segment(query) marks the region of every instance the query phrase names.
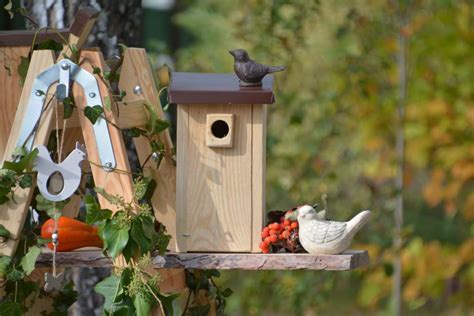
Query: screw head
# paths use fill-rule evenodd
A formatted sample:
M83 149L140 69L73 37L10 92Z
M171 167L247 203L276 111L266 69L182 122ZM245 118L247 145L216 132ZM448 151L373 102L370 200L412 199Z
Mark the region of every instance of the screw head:
M90 98L95 98L96 97L96 93L92 92L90 92L89 95Z
M62 62L61 67L63 70L68 70L69 69L69 65L67 63L63 63Z
M134 94L138 95L142 93L142 88L140 87L142 86L136 85L133 90Z
M39 97L40 96L43 94L39 91L37 91L36 90L35 95Z
M153 152L152 155L152 159L155 160L159 159L159 158L161 155L161 153L157 152Z

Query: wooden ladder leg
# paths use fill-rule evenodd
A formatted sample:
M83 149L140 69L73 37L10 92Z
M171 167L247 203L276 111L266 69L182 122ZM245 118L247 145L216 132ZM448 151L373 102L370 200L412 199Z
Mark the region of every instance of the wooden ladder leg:
M54 65L55 61L53 52L49 50L41 50L33 52L28 72L22 92L8 141L4 151L3 161L10 160L13 152L16 147L30 96L32 93L32 85L37 75L51 66ZM0 255L12 256L16 249L22 228L27 215L34 187L23 189L17 188L15 192L15 201L10 201L0 206L0 223L11 232L12 236L6 243L0 244ZM46 144L53 121L53 106L49 106L47 110L42 115L38 130L36 132L35 144ZM51 96L46 95L45 105Z
M134 139L134 142L140 164L143 164L148 159L144 167L144 173L153 177L157 184L156 188L151 200L156 219L165 225L168 232L172 237L168 248L172 251L177 251L176 240L176 168L175 163L169 156L165 156L158 169L156 163L149 157L153 152L148 140L142 136ZM164 115L160 102L157 88L151 67L145 49L139 48L129 48L125 51L119 84L119 88L125 91L126 95L122 101L129 102L143 100L155 111L160 118L165 119ZM186 290L185 275L184 269L159 269L162 279L160 286L161 290L168 293L175 292L181 292L182 295ZM173 146L168 129L160 133L159 140L165 145L165 150L169 155L172 151Z
M145 136L134 138L134 142L139 160L142 165L148 159L143 171L148 175L152 176L157 183L157 187L152 197L151 202L157 219L166 226L168 233L172 236L169 247L170 251L176 251L176 166L174 161L169 156L165 156L157 170L154 160L149 158L153 152L148 140ZM119 84L119 88L127 93L122 101L129 102L141 100L150 105L160 118L165 118L159 99L158 93L153 74L145 49L141 48L129 48L125 51ZM171 153L173 146L168 129L159 134L159 140L164 144L166 153ZM139 87L138 94L134 87Z
M116 169L122 172L107 172L101 166L97 144L92 124L84 114L86 103L85 91L76 83L73 86L75 101L78 109L79 119L81 127L88 158L91 164L91 170L95 185L97 187L103 188L106 192L113 195L116 194L122 195L127 202L133 200L133 183L131 171L121 130L115 127L117 121L116 116L111 109L109 110L104 107L104 114L108 122L108 130L116 161ZM104 74L105 66L105 62L101 52L97 49L81 50L80 58L83 69L91 73L93 72L93 67L99 67ZM106 105L105 98L112 98L106 85L98 75L95 75L99 88L102 104ZM107 208L113 211L117 211L117 207L106 200L103 196L99 195L98 197L101 208ZM118 263L126 263L122 258ZM104 137L99 135L98 137Z

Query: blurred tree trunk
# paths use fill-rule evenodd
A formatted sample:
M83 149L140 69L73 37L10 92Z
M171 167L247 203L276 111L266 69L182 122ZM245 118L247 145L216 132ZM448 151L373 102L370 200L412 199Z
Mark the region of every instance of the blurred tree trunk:
M128 46L140 46L141 15L142 11L141 0L122 0L118 1L108 0L66 0L58 1L36 0L24 0L23 5L27 10L30 17L42 27L47 26L60 29L69 27L79 7L90 6L102 11L90 35L86 46L100 47L106 59L118 53L117 44L124 44ZM94 293L94 285L110 274L110 268L79 268L74 270L74 283L79 294L74 315L102 315L103 296ZM30 22L26 20L27 28L34 28Z
M397 62L398 72L398 93L396 142L397 172L395 183L397 195L396 200L396 206L394 214L394 232L393 245L395 249L395 256L393 264L394 268L393 279L393 297L394 315L398 316L402 314L402 298L401 296L402 282L401 250L403 245L403 226L404 204L404 180L405 158L405 136L404 132L405 124L405 108L407 96L407 36L404 31L407 25L407 8L403 7L401 3L399 3L398 21L399 25L398 34Z

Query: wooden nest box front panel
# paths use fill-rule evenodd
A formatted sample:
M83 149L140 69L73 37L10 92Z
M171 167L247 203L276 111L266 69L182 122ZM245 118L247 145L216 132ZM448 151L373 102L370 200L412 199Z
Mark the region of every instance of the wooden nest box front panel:
M177 128L177 238L178 252L259 252L260 234L263 224L265 205L266 104L273 103L272 77L267 77L262 87L240 88L235 74L211 74L173 73L169 93L170 103L177 104L178 123Z

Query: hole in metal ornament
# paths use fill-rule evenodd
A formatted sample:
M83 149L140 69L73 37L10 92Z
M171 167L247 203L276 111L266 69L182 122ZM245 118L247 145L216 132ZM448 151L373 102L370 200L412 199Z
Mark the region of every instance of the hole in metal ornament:
M58 194L63 190L64 186L64 179L62 175L59 171L55 171L57 172L52 173L47 182L47 188L49 193L53 195L57 195Z
M228 123L222 120L218 120L214 122L213 122L211 126L211 131L214 136L218 138L223 138L227 136L229 132L229 128Z

